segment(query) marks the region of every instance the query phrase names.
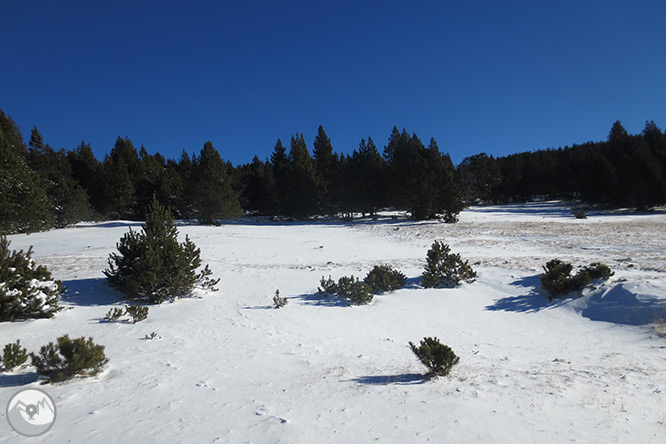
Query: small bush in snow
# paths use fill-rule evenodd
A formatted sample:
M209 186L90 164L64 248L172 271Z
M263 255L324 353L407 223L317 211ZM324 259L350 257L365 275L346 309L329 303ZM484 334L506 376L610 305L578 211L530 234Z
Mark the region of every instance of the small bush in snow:
M112 253L108 259L109 267L104 273L112 287L126 294L128 299L153 303L158 303L186 296L197 286L212 290L219 281L210 277L212 273L207 265L197 273L197 269L201 266L200 251L186 236L184 244L178 242L178 232L170 211L154 199L147 212L146 219L141 232L131 231L124 235L117 245L118 253Z
M385 292L388 292L402 288L407 284L407 277L398 270L393 269L390 265L380 265L374 267L367 275L363 281L370 287L370 291L377 294Z
M273 298L274 307L278 309L283 307L287 305L288 301L286 298L284 298L280 297L280 293L278 288L278 291L277 289Z
M435 241L427 253L427 261L422 278L422 286L426 288L436 288L442 286L451 288L456 286L463 282L473 282L476 278L476 274L467 261L462 260L459 254L454 254L450 252L450 247L442 242Z
M353 304L358 305L368 304L372 301L373 296L370 292L370 287L365 283L360 281L352 275L351 277L344 276L339 279L337 285L338 296L350 300Z
M409 342L410 347L413 352L418 358L428 369L428 376L444 376L448 375L452 367L458 363L459 359L449 346L443 344L436 338L426 337L421 341L418 347L414 343Z
M370 292L370 286L351 275L350 277L345 276L341 277L336 284L329 276L328 280L322 277L320 284L319 293L326 295L326 296L336 294L341 297L350 300L353 304L358 305L366 304L372 301L373 296Z
M142 321L146 319L148 315L149 309L147 306L135 305L129 305L125 307L125 313L132 317L132 322L135 323Z
M587 217L587 215L585 211L581 210L579 211L574 211L573 214L575 218L580 219L586 219Z
M606 265L598 262L594 262L588 266L583 268L583 272L584 271L589 274L591 280L605 280L610 278L614 274L610 268Z
M26 362L28 355L26 349L20 346L20 341L18 340L14 343L10 343L6 345L3 350L2 360L3 366L5 372L10 372L14 368L19 366Z
M34 318L50 318L60 309L57 304L62 288L61 282L52 278L51 274L46 267L36 265L31 258L32 252L32 246L25 252L21 250L9 251L10 243L4 235L0 239L0 321Z
M121 308L117 307L111 309L109 309L104 318L105 320L110 322L117 321L125 314L125 310Z
M544 266L544 273L539 276L541 287L548 292L550 301L556 297L563 296L576 291L579 295L593 280L606 280L613 274L610 268L602 263L596 262L580 270L574 275L571 274L573 270L572 264L557 259L553 259Z
M41 347L39 354L31 353L31 361L39 373L48 377L50 383L63 381L78 375L83 376L93 376L100 372L108 360L104 353L105 346L94 343L91 337L87 340L83 337L71 340L67 334L58 338L56 343L51 342L47 345Z
M327 296L336 294L338 290L336 282L329 277L328 279L322 277L320 283L321 287L318 287L318 292Z

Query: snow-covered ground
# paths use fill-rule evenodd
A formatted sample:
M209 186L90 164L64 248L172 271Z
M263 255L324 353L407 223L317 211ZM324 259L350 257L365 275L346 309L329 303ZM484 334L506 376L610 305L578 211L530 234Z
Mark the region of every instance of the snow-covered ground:
M105 347L110 363L100 376L54 385L40 385L31 366L0 375L0 443L29 442L59 443L136 442L187 443L474 443L666 443L666 336L666 328L652 322L666 316L666 213L635 215L590 212L587 219L575 219L564 203L536 203L524 205L484 206L464 210L459 223L416 222L399 219L272 224L246 220L218 227L180 226L180 235L189 234L220 281L220 291L151 307L148 319L138 324L102 322L109 308L122 305L119 295L107 287L102 273L108 256L131 223L113 222L11 237L11 249L34 247L34 257L67 286L62 304L67 308L52 319L0 324L0 346L18 339L30 352L66 333L72 337L89 336ZM369 306L348 306L337 298L324 299L315 294L321 277L350 275L363 278L374 264L392 264L411 278L406 289L376 297ZM550 303L537 284L542 264L556 257L580 266L601 260L616 272L610 280L580 297ZM57 420L51 430L40 438L24 438L12 432L4 417L6 402L22 387L42 387L56 400ZM418 285L427 250L435 239L443 239L475 267L479 281L454 289L423 289ZM461 359L448 378L423 380L424 370L407 345L433 335L452 348ZM273 309L271 301L276 289L290 301L284 309ZM157 339L144 339L154 331Z

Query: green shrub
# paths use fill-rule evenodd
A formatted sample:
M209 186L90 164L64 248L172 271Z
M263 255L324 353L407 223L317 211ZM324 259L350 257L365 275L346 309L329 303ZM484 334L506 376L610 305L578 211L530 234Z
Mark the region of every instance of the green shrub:
M72 340L67 335L57 338L57 344L51 343L41 347L39 355L31 353L31 361L39 373L48 377L50 382L58 382L66 380L78 375L85 376L94 376L109 362L104 353L104 346L93 343L92 337L87 340L83 337Z
M63 289L60 281L54 280L46 267L37 265L31 258L32 252L32 246L25 252L21 250L9 251L10 243L5 236L0 236L0 322L4 321L33 318L49 318L54 316L61 308L57 305Z
M339 279L337 285L337 294L341 297L349 300L356 305L363 305L371 302L373 298L373 295L369 293L370 287L353 276L350 277L344 276Z
M331 275L327 279L323 277L320 282L321 287L318 287L318 292L327 296L336 294L338 291L337 285L335 281L331 279Z
M452 367L458 363L459 359L449 346L443 344L436 338L426 337L421 341L419 347L409 341L410 348L418 358L428 369L428 376L444 376L448 375Z
M610 278L614 274L610 268L606 264L595 262L589 265L591 266L584 267L584 269L589 275L592 280L606 280Z
M18 340L14 343L10 343L6 345L3 350L2 360L3 364L4 371L9 372L16 367L21 365L26 362L28 355L26 349L20 346L20 340Z
M274 298L273 296L273 301L275 308L281 308L287 305L288 301L286 298L284 298L280 297L280 293L278 288L275 293Z
M574 211L573 214L575 218L580 219L586 219L587 217L587 215L585 211L581 210L579 211Z
M110 322L117 321L125 314L125 310L122 308L116 307L111 309L110 308L104 318L105 320Z
M407 284L407 277L399 271L394 269L389 265L377 265L367 275L363 281L370 287L370 291L377 294L385 292L388 292L402 288Z
M117 245L118 253L112 253L108 259L109 267L104 273L111 286L127 295L127 299L153 303L158 303L186 296L197 286L213 290L218 281L210 278L212 273L207 265L198 273L197 269L201 266L200 251L186 236L184 243L178 243L178 232L170 211L164 207L154 198L153 203L149 206L146 216L146 220L141 232L131 231L124 235Z
M467 261L463 261L459 254L454 254L450 252L450 247L442 242L436 240L427 253L427 261L422 278L422 286L426 288L436 288L442 286L451 288L457 286L462 282L473 282L476 278L476 274Z
M142 321L146 319L148 315L149 309L147 306L135 305L129 305L125 307L125 313L132 317L132 322L135 323Z
M543 267L544 273L539 276L541 286L549 295L550 301L554 298L576 292L580 295L583 290L594 280L605 280L614 274L609 267L599 262L592 263L591 265L580 270L574 275L571 274L573 270L572 264L554 258Z

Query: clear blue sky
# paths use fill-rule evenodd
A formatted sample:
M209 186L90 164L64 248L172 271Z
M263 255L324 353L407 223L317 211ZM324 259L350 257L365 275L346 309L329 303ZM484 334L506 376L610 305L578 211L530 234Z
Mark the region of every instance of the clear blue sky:
M648 119L666 130L666 0L452 1L274 1L262 0L212 1L36 1L5 1L0 8L0 108L18 123L26 139L35 124L51 147L72 149L85 139L100 159L109 152L118 136L128 136L138 148L142 145L169 158L178 158L183 149L197 153L209 139L224 157L236 164L250 162L254 154L266 159L279 137L287 144L294 133L303 132L310 148L319 125L323 125L337 152L352 153L362 138L372 137L379 148L383 148L394 125L416 133L426 144L432 136L457 164L466 156L482 152L497 155L606 139L612 123L619 119L630 133L639 133Z

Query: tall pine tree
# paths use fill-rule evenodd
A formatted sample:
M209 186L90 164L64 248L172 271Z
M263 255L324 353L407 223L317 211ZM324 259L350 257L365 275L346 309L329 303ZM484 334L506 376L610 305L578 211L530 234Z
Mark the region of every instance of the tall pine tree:
M51 221L49 210L49 201L43 188L39 176L28 166L27 157L27 150L24 144L22 136L18 127L10 117L0 110L0 234L7 234L36 231L49 228Z
M213 146L212 142L208 141L204 145L198 157L194 156L190 186L188 188L188 199L192 202L193 216L199 219L202 223L210 224L217 220L237 218L243 215L238 196L232 187L231 179L227 171L227 166L218 152Z

